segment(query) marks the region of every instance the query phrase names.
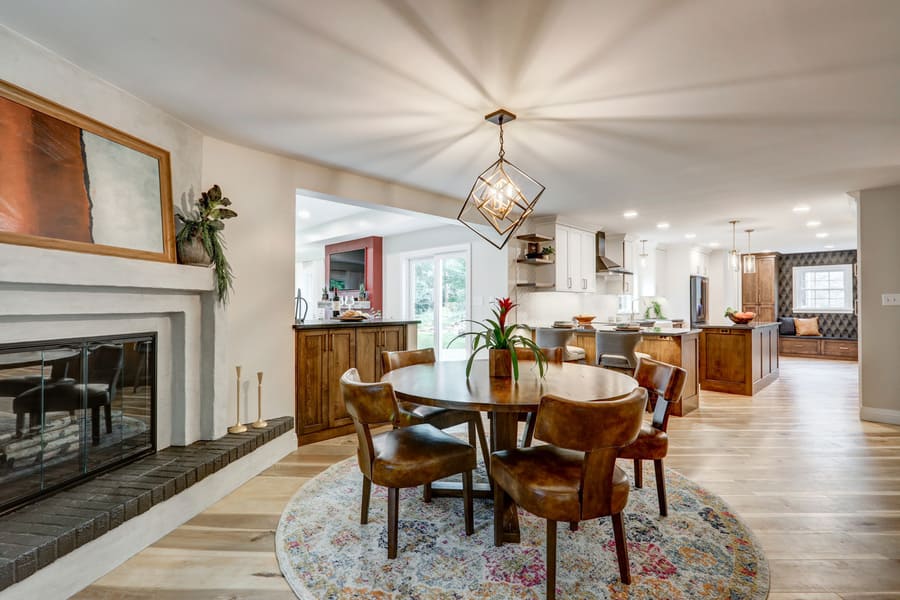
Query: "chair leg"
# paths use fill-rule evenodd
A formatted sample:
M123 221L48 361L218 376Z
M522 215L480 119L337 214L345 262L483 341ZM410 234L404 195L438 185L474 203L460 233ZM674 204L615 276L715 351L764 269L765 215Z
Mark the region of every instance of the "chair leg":
M569 523L569 527L570 531L574 532L578 531L579 527L579 523L576 521L572 521Z
M423 502L428 503L432 503L432 488L430 482L423 485Z
M661 516L667 516L667 499L664 475L663 459L654 460L655 474L660 512Z
M393 559L397 557L398 535L398 515L399 493L399 488L388 488L388 558Z
M546 554L545 558L546 568L546 591L545 596L547 600L555 600L556 569L557 549L557 522L553 520L548 519L546 525L547 529L546 534Z
M473 502L472 470L462 473L464 510L465 520L465 532L467 536L473 535L474 529Z
M23 435L24 423L24 412L16 413L15 419L16 425L15 424L16 430L15 437L20 439Z
M362 491L361 512L360 523L364 525L368 523L369 506L371 494L371 481L363 474Z
M99 406L91 407L91 423L92 441L92 445L96 446L99 445L100 439L100 421Z
M490 482L490 456L490 452L480 412L475 414L473 421L476 435L480 446L482 455L484 462L486 473ZM471 441L471 433L470 435L470 442L474 447L474 442Z
M494 527L494 543L497 548L503 545L502 527L504 507L504 491L499 484L495 482L494 487L494 517L493 521Z
M643 483L642 470L642 463L641 459L636 458L634 461L634 469L635 487L639 489L642 488Z
M106 433L111 435L112 430L111 405L112 404L108 403L104 405L106 425Z
M629 585L631 582L629 560L622 513L612 514L612 521L613 525L616 549L621 579L624 584Z
M526 420L526 424L521 443L522 447L530 447L532 443L535 429L536 413L532 412L527 414Z

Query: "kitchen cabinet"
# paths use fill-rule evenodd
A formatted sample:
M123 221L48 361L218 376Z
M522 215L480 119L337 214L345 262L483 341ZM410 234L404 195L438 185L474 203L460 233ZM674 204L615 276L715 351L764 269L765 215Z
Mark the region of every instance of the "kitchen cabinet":
M733 325L729 326L701 325L697 326L702 330L700 345L700 387L704 390L751 396L755 394L779 377L778 338L778 323L765 323L760 325Z
M536 222L536 233L519 236L519 239L528 242L531 238L544 240L554 247L553 264L538 260L529 260L524 258L524 250L520 249L516 267L518 271L515 278L517 286L556 291L584 293L593 293L597 291L596 279L595 242L594 233L554 222ZM533 269L533 274L521 269ZM553 266L544 267L545 263Z
M353 428L352 420L346 410L340 387L340 378L349 368L357 368L363 381L378 382L382 376L381 351L406 350L410 327L414 331L416 321L347 323L327 322L295 325L295 418L298 437L301 445L350 433Z
M752 323L768 323L777 321L778 316L777 293L778 253L756 253L756 271L752 273L742 272L741 283L742 311L756 313L756 317ZM743 271L743 260L741 262Z

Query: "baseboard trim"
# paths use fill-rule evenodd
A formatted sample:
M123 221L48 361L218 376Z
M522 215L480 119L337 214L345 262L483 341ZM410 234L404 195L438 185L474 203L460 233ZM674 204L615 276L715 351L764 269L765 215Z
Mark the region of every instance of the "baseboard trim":
M168 500L154 506L150 510L127 521L103 535L53 562L22 581L0 591L0 599L43 598L66 598L75 594L207 508L297 448L297 436L292 429L193 485Z
M873 422L900 425L900 411L896 410L875 408L862 406L860 408L860 416L861 420Z

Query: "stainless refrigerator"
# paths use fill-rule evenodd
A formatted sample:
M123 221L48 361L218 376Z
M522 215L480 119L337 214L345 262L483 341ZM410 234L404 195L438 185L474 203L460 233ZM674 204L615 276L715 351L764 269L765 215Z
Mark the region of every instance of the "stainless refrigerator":
M692 329L695 325L702 324L706 324L708 320L708 281L707 277L699 276L690 276L691 325Z

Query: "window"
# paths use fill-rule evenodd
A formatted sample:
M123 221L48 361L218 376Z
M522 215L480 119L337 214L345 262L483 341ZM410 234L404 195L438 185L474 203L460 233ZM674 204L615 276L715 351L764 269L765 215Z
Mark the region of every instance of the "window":
M852 264L840 265L793 267L793 312L853 312L853 299Z

